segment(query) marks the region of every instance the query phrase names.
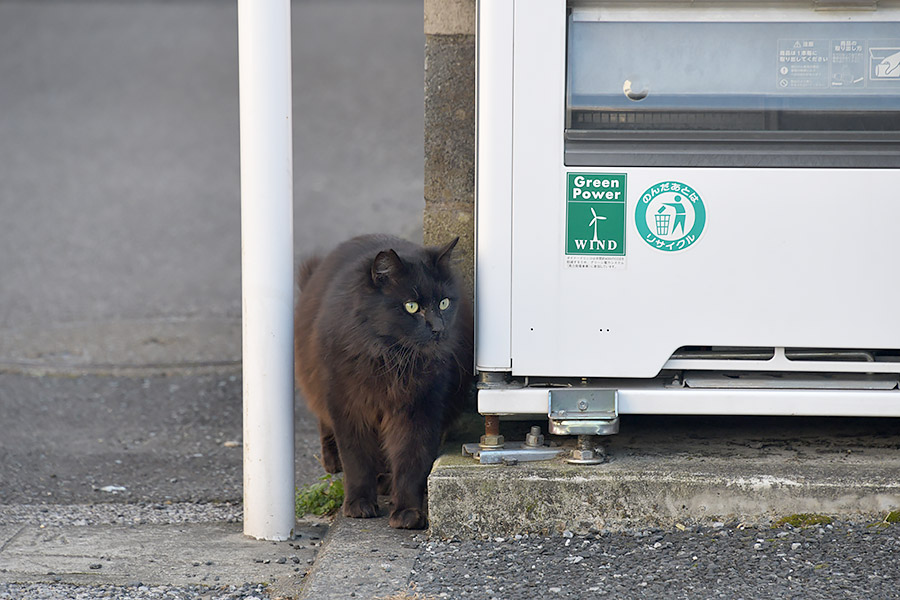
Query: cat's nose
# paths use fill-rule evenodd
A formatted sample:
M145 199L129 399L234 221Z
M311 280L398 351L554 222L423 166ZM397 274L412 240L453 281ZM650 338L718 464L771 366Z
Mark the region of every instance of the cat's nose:
M439 339L444 331L444 323L440 320L436 320L429 323L432 331L432 339Z

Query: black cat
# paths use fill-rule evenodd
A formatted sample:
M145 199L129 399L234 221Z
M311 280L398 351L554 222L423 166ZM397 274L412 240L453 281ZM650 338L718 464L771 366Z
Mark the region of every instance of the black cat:
M470 387L473 358L472 313L468 301L452 271L449 257L459 238L440 248L425 248L392 236L368 235L345 241L326 257L309 259L299 267L300 295L295 314L295 378L310 408L319 420L323 465L330 474L344 470L345 496L342 513L353 518L377 516L377 489L390 487L392 507L389 523L394 528L423 529L427 523L423 507L426 480L437 454L443 431L460 411Z

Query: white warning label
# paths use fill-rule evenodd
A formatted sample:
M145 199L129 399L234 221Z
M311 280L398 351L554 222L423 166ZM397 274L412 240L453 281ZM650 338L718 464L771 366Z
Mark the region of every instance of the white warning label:
M787 90L794 89L824 88L829 87L829 81L830 45L829 40L795 40L778 40L778 73L777 84L779 88Z

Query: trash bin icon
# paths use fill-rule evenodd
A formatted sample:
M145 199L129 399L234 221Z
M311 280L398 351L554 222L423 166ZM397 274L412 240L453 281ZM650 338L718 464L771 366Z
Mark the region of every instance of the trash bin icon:
M655 214L656 234L660 236L665 236L669 234L669 229L671 217L671 214L667 213L661 214Z

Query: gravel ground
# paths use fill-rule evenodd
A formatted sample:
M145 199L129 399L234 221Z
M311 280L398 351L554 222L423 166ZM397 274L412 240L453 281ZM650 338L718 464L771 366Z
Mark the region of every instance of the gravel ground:
M135 585L91 587L62 584L0 584L0 600L89 600L113 598L117 600L243 600L260 600L270 597L263 585L247 584L243 586L230 586L226 588L210 588L199 586L184 587L162 586L145 586L135 581Z
M517 540L498 538L482 541L427 541L414 567L410 583L421 598L511 599L582 598L600 596L620 599L639 598L695 599L700 598L844 598L877 599L900 598L900 525L836 523L805 528L784 527L763 529L721 524L670 531L651 530L628 533L601 532L595 535L576 536L568 532L556 537L516 536Z
M241 521L243 508L240 503L201 504L187 503L153 503L149 504L96 504L74 505L0 505L0 525L19 524L34 524L46 527L105 525L204 523L224 522L233 523Z

